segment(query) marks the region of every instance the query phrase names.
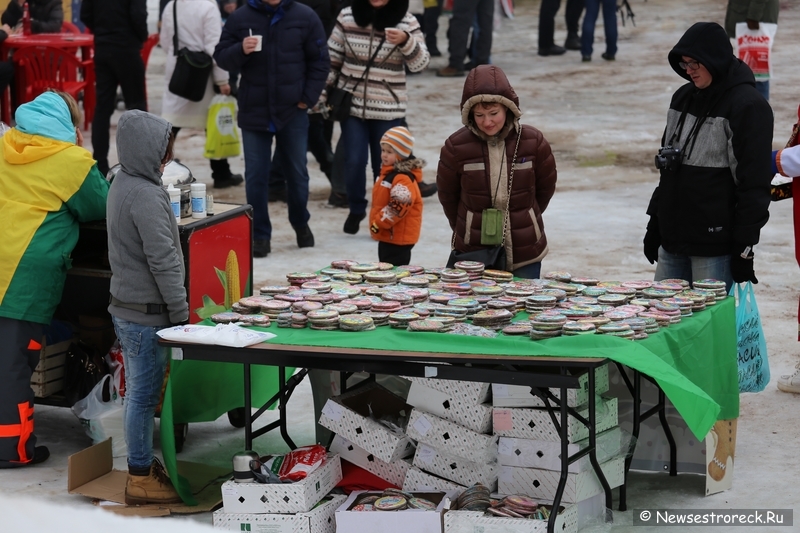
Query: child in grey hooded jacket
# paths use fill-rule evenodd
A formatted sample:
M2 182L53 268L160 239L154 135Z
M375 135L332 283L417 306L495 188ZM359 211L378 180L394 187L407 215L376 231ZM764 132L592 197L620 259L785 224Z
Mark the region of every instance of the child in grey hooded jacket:
M107 208L109 260L112 272L110 313L123 350L126 379L126 395L127 411L124 424L128 451L128 474L125 497L126 504L177 503L181 500L160 463L153 455L153 438L154 418L168 361L168 350L158 345L157 330L188 320L189 313L184 282L184 264L176 221L171 208L168 193L163 187L161 178L165 165L172 157L174 138L171 124L162 118L142 111L132 110L123 114L119 120L116 139L118 156L121 166L109 190Z

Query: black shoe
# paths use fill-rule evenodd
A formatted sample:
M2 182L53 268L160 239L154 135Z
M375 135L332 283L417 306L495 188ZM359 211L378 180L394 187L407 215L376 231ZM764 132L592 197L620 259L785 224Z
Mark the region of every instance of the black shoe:
M429 53L431 57L441 57L442 55L441 50L440 52L438 48L432 48L434 49L429 48Z
M566 52L566 48L554 44L547 48L540 48L538 51L538 55L543 56L550 56L561 55Z
M214 182L213 187L217 189L221 189L240 185L244 182L244 178L239 174L232 174L225 178L215 179Z
M299 229L295 229L296 234L297 244L299 248L303 248L314 247L315 242L314 237L308 225L307 225Z
M421 182L418 184L420 191L421 195L423 198L432 196L437 193L438 189L437 185L434 183L429 183Z
M348 216L344 224L343 230L345 233L353 235L358 233L360 223L367 215L364 213L356 215L351 213Z
M590 62L591 60L591 56L585 55L583 55L582 58L582 62Z
M436 73L437 77L461 77L466 75L466 71L462 69L458 69L454 67L448 66L439 69Z
M568 50L581 50L581 44L580 37L576 34L569 34L565 42L564 47Z
M260 258L266 257L271 251L270 246L270 240L253 240L253 257Z
M337 193L332 191L329 196L328 203L329 206L339 208L348 208L349 206L346 194L342 193Z
M604 59L608 61L614 61L616 57L607 53L604 53L600 56Z
M45 446L36 446L34 450L34 456L32 460L27 465L33 465L45 462L50 456L49 449Z
M285 187L280 189L269 190L269 203L276 202L287 202L286 195L286 191Z

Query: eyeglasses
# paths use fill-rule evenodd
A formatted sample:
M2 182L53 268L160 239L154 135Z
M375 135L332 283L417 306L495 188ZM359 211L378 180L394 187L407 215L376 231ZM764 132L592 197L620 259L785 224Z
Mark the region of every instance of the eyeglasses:
M678 63L679 67L683 69L684 70L696 70L700 67L700 63L696 61L692 61L688 62L680 62Z

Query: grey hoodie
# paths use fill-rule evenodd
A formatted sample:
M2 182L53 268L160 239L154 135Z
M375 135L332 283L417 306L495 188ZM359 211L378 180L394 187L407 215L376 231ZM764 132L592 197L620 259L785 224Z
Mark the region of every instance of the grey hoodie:
M148 314L111 304L107 309L114 317L148 326L162 326L188 321L189 312L184 283L184 264L176 220L171 209L168 193L162 186L160 166L168 144L172 124L159 117L142 111L132 110L123 114L119 120L116 139L117 151L121 167L109 190L107 208L109 259L112 272L111 295L120 301L129 304L167 304L168 313Z

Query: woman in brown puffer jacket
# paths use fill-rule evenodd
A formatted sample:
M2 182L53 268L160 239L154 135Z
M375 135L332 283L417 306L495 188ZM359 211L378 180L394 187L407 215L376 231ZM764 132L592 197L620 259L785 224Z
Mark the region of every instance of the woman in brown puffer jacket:
M536 278L540 275L541 261L548 251L542 216L555 190L557 175L555 161L550 145L536 128L518 123L521 115L518 97L501 69L492 65L482 65L472 70L466 79L461 102L463 127L449 137L441 151L437 174L438 195L445 214L454 233L453 246L456 251L467 252L489 247L481 244L482 214L488 208L500 210L507 269L517 277Z

